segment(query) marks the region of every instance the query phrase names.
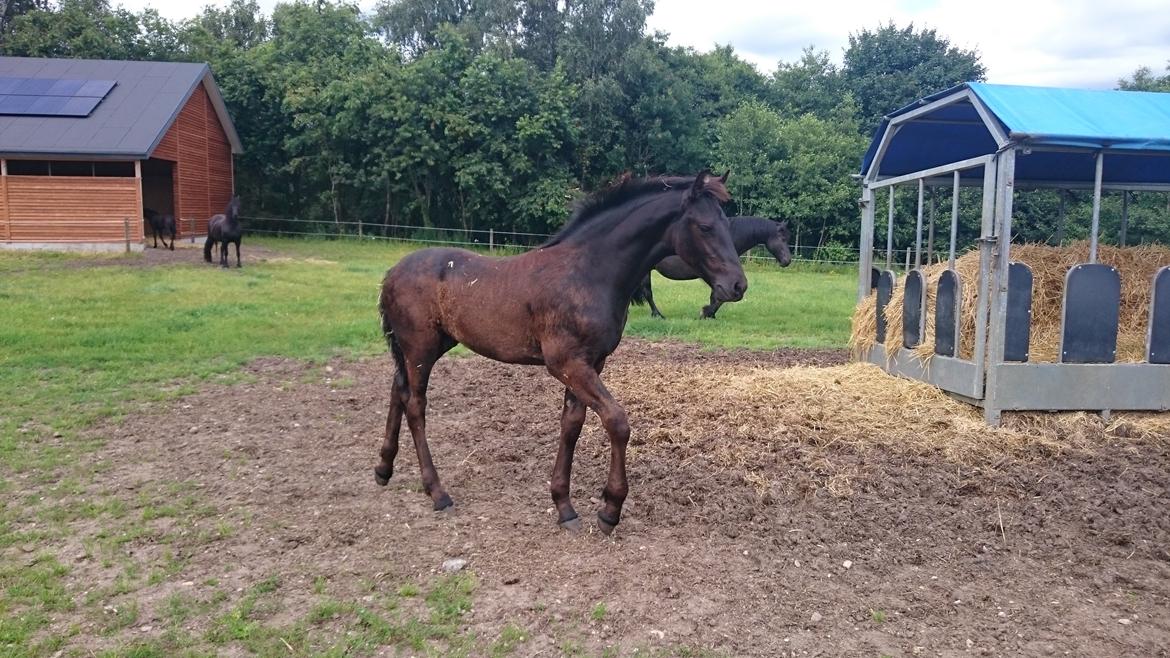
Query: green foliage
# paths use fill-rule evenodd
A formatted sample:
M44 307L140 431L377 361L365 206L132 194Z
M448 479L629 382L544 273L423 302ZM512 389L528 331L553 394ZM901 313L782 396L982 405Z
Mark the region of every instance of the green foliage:
M794 234L812 235L803 242L819 244L828 239L851 243L855 238L856 186L850 177L857 165L856 155L866 142L855 130L841 130L856 127L853 107L847 102L833 109L831 118L823 119L809 113L785 119L777 111L759 101L749 101L717 123L716 167L733 171L729 184L738 214L771 216L791 220Z
M980 63L978 53L957 48L933 29L915 30L912 23L901 29L891 22L872 31L865 29L849 36L849 46L845 51L842 72L846 87L859 102L863 134L870 134L880 121L881 117L922 97L965 82L983 80L987 69Z
M1123 90L1161 92L1170 92L1170 63L1168 61L1165 74L1160 76L1155 75L1149 67L1144 66L1137 69L1130 78L1119 80L1119 88Z

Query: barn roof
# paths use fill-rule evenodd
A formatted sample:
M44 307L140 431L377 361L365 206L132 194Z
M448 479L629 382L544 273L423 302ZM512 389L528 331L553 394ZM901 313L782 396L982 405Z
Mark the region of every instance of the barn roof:
M143 159L149 157L176 119L187 100L200 84L204 86L234 153L242 152L241 143L207 63L194 63L0 57L0 77L48 79L66 81L114 81L114 86L87 116L0 116L0 155L9 157Z
M1106 182L1143 183L1170 183L1170 93L1091 90L1005 85L970 82L926 97L885 117L864 157L860 173L869 177L876 158L879 177L897 176L992 153L1012 143L1035 148L1017 160L1016 179L1023 181L1092 182L1095 171L1093 152L1103 150L1110 154L1103 174ZM887 137L887 127L897 128Z

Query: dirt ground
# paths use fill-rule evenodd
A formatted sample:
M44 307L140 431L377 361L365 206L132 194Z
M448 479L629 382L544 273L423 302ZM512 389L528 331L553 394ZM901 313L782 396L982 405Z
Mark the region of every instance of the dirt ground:
M388 589L433 577L447 558L464 558L479 581L465 628L489 638L511 623L530 635L512 655L561 655L568 639L586 655L702 654L769 656L1162 656L1170 654L1170 448L1165 440L1122 440L1104 433L1067 450L1027 451L981 464L961 464L938 454L901 450L896 440L863 448L847 440L852 430L825 423L814 444L795 431L789 440L736 439L734 408L701 405L702 391L680 390L675 373L779 372L794 364L830 367L846 360L842 351L707 352L686 346L626 340L610 361L604 378L631 415L630 493L622 523L612 539L597 533L594 517L608 462L608 444L591 413L574 465L573 502L592 529L578 536L558 529L547 489L559 424L561 388L540 368L501 365L479 357L445 358L432 375L428 428L436 465L457 506L437 514L421 491L414 454L406 430L394 477L386 489L372 482L393 366L388 357L316 366L275 359L251 363L243 383L214 385L162 408L149 406L93 433L107 440L94 488L134 492L159 481L184 480L239 530L188 555L180 573L142 594L134 635L159 616L165 594L212 578L241 588L271 574L281 578L284 615L303 615L322 576L333 596L360 598L367 587ZM92 562L78 562L72 574L96 587L110 574ZM671 441L682 427L711 443ZM736 458L720 457L715 445L737 444ZM133 551L160 550L140 542ZM590 616L601 602L605 616Z

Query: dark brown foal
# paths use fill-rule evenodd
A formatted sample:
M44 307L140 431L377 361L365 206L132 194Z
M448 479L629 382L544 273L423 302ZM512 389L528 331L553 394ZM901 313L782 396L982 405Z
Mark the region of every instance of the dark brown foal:
M502 362L545 366L565 387L560 441L550 487L561 525L574 530L582 526L570 500L570 477L574 450L588 407L597 413L611 442L611 464L598 517L600 529L609 534L618 523L628 490L624 459L630 432L626 414L602 383L600 374L606 359L620 343L632 293L650 267L667 255L676 254L699 272L722 302L741 299L747 284L720 204L729 198L722 178L704 172L695 178L626 179L582 205L565 228L541 247L514 257L493 258L458 249L426 249L411 253L386 273L380 299L382 326L397 365L380 462L375 469L376 482L385 485L392 475L402 417L406 418L417 452L424 490L438 511L453 504L434 466L425 436L426 389L433 364L459 342L480 354Z

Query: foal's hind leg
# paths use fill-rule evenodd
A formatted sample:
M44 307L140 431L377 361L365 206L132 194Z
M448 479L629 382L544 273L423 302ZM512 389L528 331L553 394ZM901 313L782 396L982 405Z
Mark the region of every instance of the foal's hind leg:
M380 452L381 462L375 468L375 480L379 485L386 486L393 473L393 465L399 449L399 436L406 403L409 393L407 381L404 373L396 371L391 392L390 407L387 418L384 441Z
M240 240L235 240L235 249L237 260L237 268L241 268L240 253Z
M404 353L409 394L404 402L406 418L416 450L424 492L432 499L434 510L443 510L454 503L441 484L437 471L433 463L426 437L425 422L429 377L434 364L440 356L452 348L457 343L444 335L438 333L435 337L435 344L416 346L413 350L404 348Z

